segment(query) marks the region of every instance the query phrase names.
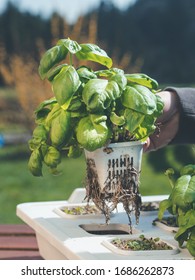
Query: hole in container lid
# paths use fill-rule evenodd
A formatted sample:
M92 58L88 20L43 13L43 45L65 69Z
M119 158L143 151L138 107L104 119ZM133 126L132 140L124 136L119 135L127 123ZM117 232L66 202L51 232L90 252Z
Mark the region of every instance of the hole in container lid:
M79 225L82 229L91 234L98 235L117 235L130 234L130 226L126 224L82 224L80 225ZM132 234L138 233L139 231L140 230L134 229L132 229Z

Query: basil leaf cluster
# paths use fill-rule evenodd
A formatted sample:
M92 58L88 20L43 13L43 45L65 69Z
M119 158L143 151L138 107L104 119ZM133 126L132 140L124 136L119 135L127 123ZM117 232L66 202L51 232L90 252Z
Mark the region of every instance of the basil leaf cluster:
M156 120L163 110L164 105L161 99L155 94L158 89L158 83L153 79L146 75L141 73L127 74L121 69L112 67L113 62L106 52L93 43L80 44L68 38L69 39L60 39L55 46L46 51L42 57L38 69L41 79L46 79L50 82L53 93L53 97L48 100L44 100L35 111L36 121L36 126L32 138L29 142L31 153L28 165L33 175L38 176L42 176L42 167L45 163L55 175L57 172L57 168L66 149L68 157L77 157L81 155L83 149L92 151L105 146L112 142L119 142L140 140L145 141L148 136L156 130ZM104 69L95 71L85 65L75 68L72 62L73 54L78 60L85 61L92 61L103 66Z
M172 188L171 192L168 198L164 200L160 203L158 217L161 220L165 211L168 210L171 214L175 215L177 219L177 223L179 228L175 236L175 238L178 242L181 247L185 241L187 248L191 255L195 257L195 165L189 164L181 168L179 175L175 177L175 173L173 169L169 169L164 173L168 176L170 184Z

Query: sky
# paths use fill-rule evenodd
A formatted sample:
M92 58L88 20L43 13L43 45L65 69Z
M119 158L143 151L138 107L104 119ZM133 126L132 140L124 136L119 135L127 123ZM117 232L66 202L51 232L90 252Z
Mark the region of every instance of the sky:
M78 16L83 15L89 11L99 6L101 0L0 0L0 13L4 10L8 1L12 2L16 5L23 11L27 11L37 15L38 14L39 14L45 17L49 16L52 13L56 11L57 12L61 15L65 17L65 18L69 23L73 23L77 20ZM127 8L130 4L132 4L137 0L107 0L114 4L114 5L120 9L123 9Z

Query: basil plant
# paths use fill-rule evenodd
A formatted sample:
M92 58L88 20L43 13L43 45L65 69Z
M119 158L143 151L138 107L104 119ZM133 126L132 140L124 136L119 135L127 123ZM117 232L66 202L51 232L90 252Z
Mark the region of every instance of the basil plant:
M33 175L38 176L42 176L42 165L45 164L55 173L60 162L64 150L68 150L68 157L77 157L81 155L83 149L92 151L105 146L112 142L119 142L140 140L143 141L156 129L155 123L157 118L162 112L163 108L163 104L159 96L155 94L158 89L158 84L155 80L144 74L137 73L131 74L127 74L121 69L112 67L112 60L104 50L93 44L80 44L70 39L60 39L55 46L45 52L40 62L39 71L41 79L46 79L50 82L54 96L49 99L42 102L35 111L36 119L36 126L33 133L32 138L29 142L31 153L28 166ZM87 61L92 61L104 67L103 69L95 71L85 65L75 68L72 62L73 54L78 60Z
M168 169L165 174L168 176L172 189L168 199L161 201L159 208L158 218L161 220L163 217L164 212L166 209L170 213L176 216L177 224L179 228L175 236L175 238L178 242L181 247L185 241L187 248L191 255L195 257L195 165L190 164L185 166L180 170L180 174L175 179L174 174L175 173L173 169Z

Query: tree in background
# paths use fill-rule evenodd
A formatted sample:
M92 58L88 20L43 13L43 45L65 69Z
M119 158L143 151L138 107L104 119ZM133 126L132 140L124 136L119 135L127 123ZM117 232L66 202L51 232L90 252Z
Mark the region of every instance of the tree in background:
M195 0L137 0L135 4L131 6L124 12L120 12L113 6L103 1L98 11L99 15L98 32L100 39L106 41L110 47L117 47L121 53L129 51L132 55L133 60L141 56L143 60L142 71L156 78L161 83L174 83L181 84L194 83L195 79L195 20L194 16L195 12Z
M97 42L103 44L107 51L111 55L117 53L117 58L121 58L127 53L131 58L131 66L142 58L141 71L152 76L161 83L174 83L181 84L194 83L195 77L195 21L194 17L195 11L195 0L138 0L132 5L125 11L121 11L114 6L110 1L102 1L98 9L90 12L84 19L79 27L80 18L75 25L68 25L64 18L55 13L51 18L45 19L28 13L20 12L17 7L9 3L6 10L0 15L0 43L3 43L8 54L25 54L32 55L37 61L39 58L39 53L37 53L37 42L42 40L45 50L52 46L53 34L53 18L55 17L59 24L58 32L55 34L61 37L68 36L74 32L75 28L82 29L81 40L87 37L88 30L92 27L89 24L89 18L93 18L97 20L97 24L94 36Z

